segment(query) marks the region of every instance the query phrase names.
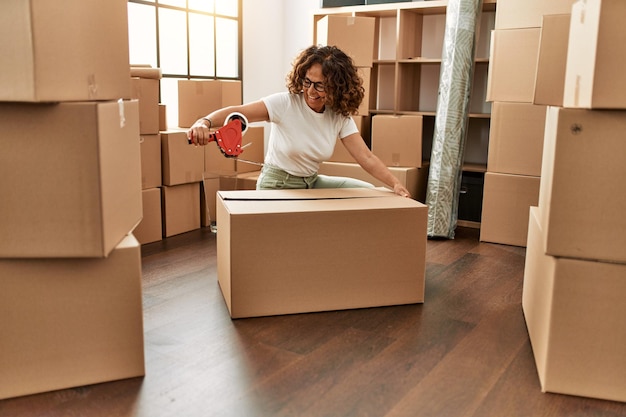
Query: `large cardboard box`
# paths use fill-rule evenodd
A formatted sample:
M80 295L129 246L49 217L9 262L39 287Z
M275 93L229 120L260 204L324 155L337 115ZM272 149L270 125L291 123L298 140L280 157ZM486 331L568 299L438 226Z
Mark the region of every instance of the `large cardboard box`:
M498 0L497 4L495 24L495 29L503 29L534 28L541 27L543 15L563 14L571 12L572 5L577 0Z
M571 14L560 14L558 15L547 15L543 17L540 39L540 44L535 83L533 103L543 105L563 106L563 102L565 78L569 33Z
M142 182L142 189L146 189L158 187L162 186L162 169L161 146L161 138L159 134L153 135L142 135L140 141L141 166Z
M358 16L350 16L328 15L317 21L316 32L316 44L321 45L329 45L336 46L352 58L356 66L361 67L372 67L373 63L376 19L372 17Z
M162 181L164 185L170 186L189 183L202 181L204 169L204 157L205 147L192 145L188 143L186 131L177 131L171 130L166 132L161 132ZM216 144L210 143L206 146L212 146Z
M61 0L52 2L43 0L3 0L0 4L0 38L4 40L0 45L0 101L17 101L40 102L130 99L130 80L127 0L100 1L96 0Z
M162 208L163 236L168 237L197 229L201 227L200 182L170 186L166 186L162 187Z
M145 375L144 354L140 247L133 235L127 235L106 258L27 259L0 259L0 355L0 399Z
M527 241L529 207L538 205L540 177L504 174L486 172L484 182L480 234L480 241L524 247Z
M143 217L141 221L134 230L133 234L141 245L162 240L162 219L161 196L161 188L142 189L143 213Z
M626 265L588 261L545 255L544 240L546 230L541 228L538 208L533 206L530 210L528 238L522 300L522 305L542 391L605 399L617 401L626 401L626 357L623 352L626 340Z
M547 253L556 256L620 262L626 262L626 184L626 142L623 135L626 130L626 111L568 109L549 106L547 114L539 204L543 228L545 232Z
M529 103L495 102L492 110L489 139L487 170L491 172L520 175L541 176L543 144L545 129L546 107Z
M626 3L622 0L586 0L575 3L572 9L566 68L563 107L569 107L595 109L626 109L626 95L622 93L626 90L626 74L623 69L626 64L626 28L624 24L624 16L626 16Z
M494 102L499 101L533 103L539 48L540 28L534 28L523 29L493 30L491 35L490 62L488 74L486 100Z
M218 279L227 307L232 318L286 314L416 303L424 302L424 290L427 208L424 204L377 189L315 189L307 190L218 191L217 215L218 231L217 237Z
M358 67L359 74L362 78L363 82L364 93L364 97L358 109L358 116L368 116L370 107L370 97L371 75L372 69L369 67Z
M415 167L389 167L390 172L405 186L415 200L425 202L428 175L428 161L425 165L419 168ZM355 163L323 162L320 166L318 173L325 175L349 177L354 178L368 182L377 187L389 187L377 179L367 172L359 165Z
M0 193L2 200L0 207L0 257L105 257L136 225L142 217L140 140L137 101L110 102L77 102L52 104L0 103Z
M228 106L235 105L240 105L242 102L242 88L241 81L235 80L178 80L178 127L190 127L199 119L218 109Z
M423 117L419 115L379 115L372 116L371 139L372 152L381 159L384 164L390 167L421 167L422 163L422 135Z

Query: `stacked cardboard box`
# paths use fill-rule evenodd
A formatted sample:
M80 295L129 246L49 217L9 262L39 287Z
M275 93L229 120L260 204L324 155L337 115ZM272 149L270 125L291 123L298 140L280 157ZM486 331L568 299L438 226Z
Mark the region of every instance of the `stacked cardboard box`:
M623 301L626 295L626 220L623 214L626 210L626 188L623 181L626 176L626 144L622 135L626 127L626 98L622 94L625 78L622 71L626 34L620 16L626 15L626 4L619 0L587 0L574 3L569 21L565 71L552 80L562 88L562 105L552 104L547 111L538 206L530 208L526 261L522 304L542 390L552 392L622 401L626 401L626 359L623 354L626 343L626 311Z
M551 42L553 22L542 19L546 15L564 13L569 14L573 0L557 0L548 2L537 0L498 0L495 28L492 32L487 92L487 100L492 102L492 108L487 167L484 184L480 239L482 241L520 246L526 246L529 207L537 204L538 200L546 105L534 101L540 45Z
M66 0L53 3L33 0L0 3L0 35L12 41L0 43L0 139L0 189L3 199L0 209L0 294L0 398L5 398L144 375L140 245L131 233L142 216L138 102L131 99L128 54L127 9L125 0L100 1Z

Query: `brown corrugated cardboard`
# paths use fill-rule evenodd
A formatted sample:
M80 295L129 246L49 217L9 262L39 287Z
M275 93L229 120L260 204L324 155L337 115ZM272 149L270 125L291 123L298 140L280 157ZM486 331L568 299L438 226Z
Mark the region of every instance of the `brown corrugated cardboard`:
M204 157L205 147L192 145L188 143L186 131L177 131L172 130L165 132L161 132L161 137L162 177L163 185L173 186L174 185L198 182L202 180L204 168ZM216 143L210 143L206 146L214 146Z
M541 26L542 22L542 16L546 15L570 13L572 6L577 0L498 0L496 11L495 29L537 28Z
M516 29L496 30L492 31L489 68L488 75L486 101L499 101L532 103L534 96L534 87L536 75L540 32L540 28L530 28L528 29Z
M0 368L2 375L0 379L0 399L145 375L144 359L140 245L133 236L129 235L120 242L107 258L39 259L0 259L0 353Z
M162 186L162 206L163 236L167 237L186 232L200 228L201 223L200 190L200 182L191 183L172 186Z
M159 103L159 131L164 131L168 130L167 121L167 106L164 104Z
M424 162L425 165L419 168L415 167L389 167L390 172L407 188L413 198L421 202L425 202L428 173L428 162ZM361 166L356 163L325 162L320 165L319 174L349 177L359 179L370 183L377 187L389 187L375 178L365 171Z
M233 80L178 80L178 127L190 127L199 119L218 109L228 106L241 104L242 98L242 88L241 81ZM216 128L220 126L213 126Z
M231 316L236 318L403 304L420 303L424 301L424 289L427 207L414 200L397 196L390 192L373 189L329 189L325 190L278 190L218 192L217 220L219 231L217 236L218 280Z
M370 95L371 73L371 68L367 67L359 67L358 70L362 78L363 82L364 93L364 97L358 109L358 116L369 116L370 100Z
M160 83L158 79L133 77L131 80L131 96L139 101L139 108L140 134L157 134L159 131L159 87Z
M130 80L127 0L113 0L105 2L77 0L61 0L52 2L33 0L5 0L0 3L0 38L4 40L0 45L0 101L21 101L36 102L105 100L130 99Z
M422 163L422 135L423 117L418 115L403 115L399 116L391 115L376 115L372 117L371 140L372 152L381 159L384 164L390 167L421 167Z
M626 401L626 357L623 350L626 345L626 279L626 265L553 257L545 254L543 246L545 230L541 229L538 208L532 207L530 212L522 304L542 391L605 399L617 401Z
M316 44L337 46L348 55L352 57L355 65L359 67L373 67L375 27L376 19L372 17L358 16L349 16L329 15L322 18L317 22L316 31Z
M626 64L625 46L626 42L626 28L624 24L624 16L626 16L626 3L622 0L586 0L575 3L572 9L565 79L563 107L598 109L626 109L626 74L623 69Z
M371 137L370 133L371 117L367 116L352 116L363 139L368 148L371 148ZM342 162L353 163L356 161L354 159L343 145L339 139L335 146L334 152L329 160L331 162Z
M140 142L142 185L142 189L146 189L158 187L162 186L162 172L161 149L161 138L159 134L153 135L142 135Z
M549 106L547 114L539 204L543 228L545 232L547 253L556 256L622 262L626 262L626 185L626 142L623 137L626 130L626 111L567 109Z
M540 39L540 45L535 83L533 103L543 105L562 106L563 102L566 64L569 34L569 29L571 14L561 14L559 15L550 15L544 16L542 24Z
M487 172L485 176L483 192L483 201L481 218L480 241L525 247L527 239L529 207L538 205L540 177L502 174Z
M487 170L491 172L521 175L540 176L541 172L543 145L543 141L545 129L546 107L527 103L494 102L492 110L489 139L489 144Z
M143 217L141 221L134 230L133 233L141 245L161 240L163 235L162 231L161 188L142 189L143 213Z
M79 102L52 104L0 103L0 193L2 200L0 207L0 257L105 257L136 225L142 217L140 143L137 101L120 102Z

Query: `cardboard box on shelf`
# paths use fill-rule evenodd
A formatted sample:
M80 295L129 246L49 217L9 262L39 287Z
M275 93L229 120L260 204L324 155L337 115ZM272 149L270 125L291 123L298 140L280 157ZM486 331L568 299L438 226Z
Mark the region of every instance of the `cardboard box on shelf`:
M0 368L3 376L0 380L0 399L7 398L145 375L144 358L141 273L141 256L139 242L131 235L127 235L106 258L22 259L0 259L0 334Z
M137 100L114 102L77 102L52 104L12 103L0 103L0 192L3 197L0 206L0 228L2 235L0 242L0 257L105 257L139 222L142 215L140 142Z
M204 168L204 157L205 147L191 145L188 142L186 131L181 131L171 130L166 132L161 132L162 180L164 185L172 186L182 184L198 182L202 180ZM209 143L206 147L216 145L213 143Z
M561 14L559 15L547 15L543 17L540 39L540 44L535 83L533 104L562 106L563 102L569 31L571 14Z
M384 115L378 114L372 117L371 140L372 152L381 159L384 164L390 167L421 167L422 161L422 135L423 117L419 115Z
M241 104L242 100L242 88L241 81L235 80L178 80L178 126L186 128L190 127L199 119L218 109L228 106ZM213 126L216 128L220 126Z
M163 237L168 237L197 229L201 227L200 182L196 182L172 186L164 186L161 188L162 192L162 208L163 230Z
M376 19L372 17L358 16L350 16L328 15L317 21L316 30L316 44L321 45L329 45L336 46L352 58L356 67L372 67L373 63L374 49L375 29Z
M353 120L354 120L365 143L368 148L371 148L371 137L370 133L371 117L369 116L352 116ZM354 159L343 145L338 138L333 154L329 160L331 162L342 162L353 163L356 161Z
M549 107L547 113L539 203L542 225L545 233L547 253L554 256L621 262L626 263L626 191L626 142L623 135L626 130L626 110L590 110Z
M161 198L161 188L142 189L143 213L143 217L141 221L134 230L133 233L141 245L162 240L162 221Z
M417 303L424 302L424 290L427 206L414 200L397 196L388 191L372 189L338 189L310 190L218 191L217 220L219 231L217 235L218 281L231 317L238 318ZM281 262L268 262L277 253L281 253ZM347 249L351 256L344 256Z
M162 186L162 169L161 146L161 138L159 134L155 134L153 135L141 135L140 143L141 163L142 185L142 189L146 189L158 187Z
M624 49L626 42L626 29L623 18L626 14L626 2L619 0L587 0L575 2L572 10L565 77L563 107L598 109L626 109L626 97L623 93L626 89L626 75L623 70L626 60Z
M492 31L490 55L490 62L488 74L486 101L494 101L533 103L534 90L537 68L537 62L539 51L540 28L529 28L527 29L516 29L496 30Z
M495 29L541 28L542 20L543 15L564 14L570 13L572 6L577 0L498 0L496 11Z
M0 38L11 41L0 42L0 101L42 102L104 100L130 99L129 45L127 0L114 0L106 2L75 0L63 0L51 2L28 0L24 1L4 1L0 3Z
M388 167L391 172L408 190L411 194L412 198L421 202L425 202L428 173L428 161L421 167ZM359 179L370 183L377 187L389 187L375 178L368 173L359 165L356 163L325 162L320 165L319 174L348 177Z
M364 97L358 109L358 116L369 116L370 100L370 95L371 75L372 69L369 67L359 67L358 69L360 77L362 77L364 90Z
M546 230L541 228L538 207L530 207L528 237L522 299L522 305L542 391L626 402L626 358L622 352L626 343L626 305L623 301L626 296L626 265L557 257L545 255L544 243Z
M480 241L524 247L527 241L529 206L536 206L539 198L539 188L540 178L531 176L515 175L486 172L484 181L480 236Z
M487 170L491 172L520 175L541 176L543 144L545 130L546 106L536 105L529 103L494 102L490 127Z

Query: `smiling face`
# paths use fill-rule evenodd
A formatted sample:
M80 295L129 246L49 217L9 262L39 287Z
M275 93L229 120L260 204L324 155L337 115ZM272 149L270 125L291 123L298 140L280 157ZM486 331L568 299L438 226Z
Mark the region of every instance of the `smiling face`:
M322 73L322 66L319 64L314 64L306 71L306 77L311 83L308 88L303 87L304 96L307 104L313 111L320 113L324 111L325 105L326 93L315 90L315 83L320 83L323 85L325 79Z

